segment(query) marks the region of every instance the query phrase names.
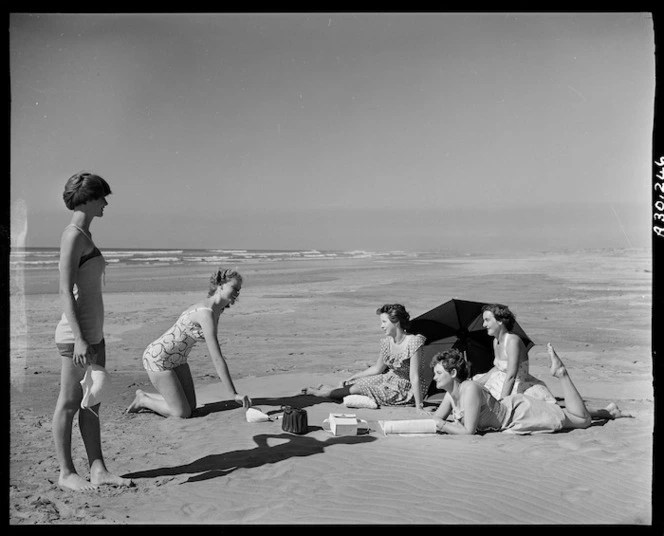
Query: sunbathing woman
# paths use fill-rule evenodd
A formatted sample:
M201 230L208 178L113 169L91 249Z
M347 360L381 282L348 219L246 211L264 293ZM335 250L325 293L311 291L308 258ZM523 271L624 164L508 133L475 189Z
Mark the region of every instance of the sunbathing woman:
M521 394L510 395L499 401L483 386L468 379L468 364L460 352L453 349L436 354L431 362L437 387L446 391L445 397L433 416L439 432L450 434L471 434L488 431L501 431L518 434L553 432L569 429L586 428L590 425L593 417L608 419L615 419L623 416L617 406L612 403L604 409L591 413L573 384L566 368L550 344L547 346L551 364L551 374L560 380L565 402L565 408ZM451 414L455 422L450 422L445 419Z
M483 307L483 326L487 331L488 335L494 337L493 345L494 355L493 368L485 373L474 376L473 380L485 386L496 399L500 400L509 395L518 393L525 394L531 397L555 403L556 399L543 382L529 373L529 364L528 351L522 339L512 331L516 318L507 306L496 304L492 304Z
M380 353L375 364L365 370L355 374L337 386L326 386L310 387L303 390L304 393L326 398L341 399L349 395L365 395L377 405L397 406L402 405L414 405L419 409L423 409L423 402L428 388L420 372L422 349L425 339L422 335L415 335L406 333L410 323L410 315L402 304L386 304L375 311L380 317L380 325L386 336L380 340Z
M159 393L147 393L139 389L127 412L134 413L144 409L150 410L165 416L184 418L190 417L197 404L192 375L187 360L188 354L197 342L206 341L210 356L220 378L235 401L241 403L245 409L251 406L251 399L246 395L238 394L234 386L225 360L221 352L217 336L217 329L219 318L222 312L237 300L242 284L242 277L238 272L230 270L218 270L211 275L208 298L186 309L171 328L146 348L143 357L143 364L153 385Z

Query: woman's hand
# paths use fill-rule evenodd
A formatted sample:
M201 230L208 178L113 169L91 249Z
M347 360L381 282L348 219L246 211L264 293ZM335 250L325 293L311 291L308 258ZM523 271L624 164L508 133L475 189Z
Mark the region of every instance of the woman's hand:
M416 406L416 412L418 415L422 415L431 416L431 413L434 411L433 408L428 408L423 406L423 405L420 405Z
M447 424L447 421L441 418L437 417L433 416L435 417L432 417L436 424L436 428L438 432L444 433L443 427L446 422Z
M248 409L252 404L252 402L248 395L237 394L234 396L234 400L239 403L242 404L244 409Z
M95 353L93 349L87 342L87 341L81 338L77 338L79 339L75 339L74 345L73 356L73 362L75 366L83 368L87 366L89 362L93 361L96 357Z

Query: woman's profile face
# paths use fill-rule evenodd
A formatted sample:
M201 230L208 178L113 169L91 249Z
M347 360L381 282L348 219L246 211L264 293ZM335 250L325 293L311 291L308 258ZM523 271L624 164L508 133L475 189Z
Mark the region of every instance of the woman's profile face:
M241 284L235 278L224 283L220 288L220 293L222 298L230 304L236 303L235 302L239 296L241 289Z
M445 369L441 363L439 363L434 366L434 374L433 378L436 383L436 388L440 389L450 390L448 388L453 381L452 375Z
M93 216L98 217L102 217L103 215L104 209L108 204L105 196L103 196L95 199L91 199L82 205L79 205L79 207L86 206L85 210L91 209Z
M493 336L497 333L499 328L501 324L496 320L494 314L490 311L483 311L483 326L487 331L488 335Z
M380 318L380 326L382 330L387 334L385 335L390 335L394 336L396 333L398 324L391 321L387 313L381 313Z

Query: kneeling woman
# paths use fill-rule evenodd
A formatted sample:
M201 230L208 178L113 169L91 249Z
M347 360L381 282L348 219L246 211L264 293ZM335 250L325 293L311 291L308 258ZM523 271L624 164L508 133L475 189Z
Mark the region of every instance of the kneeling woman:
M566 368L550 344L547 347L551 363L551 374L560 380L566 408L521 394L510 395L499 401L483 386L478 383L468 379L468 365L462 354L456 350L450 350L438 353L433 358L434 379L438 388L446 391L445 397L433 416L436 421L438 431L445 433L462 435L488 431L501 431L518 434L553 432L566 429L587 428L591 423L592 417L614 419L622 416L616 405L612 403L603 410L589 411L569 376ZM450 422L445 419L451 414L455 422Z
M126 411L133 413L146 409L167 417L189 418L197 405L192 375L187 360L188 354L197 342L205 340L212 361L220 378L235 401L247 408L251 406L251 399L246 395L238 394L235 388L217 338L217 329L220 315L237 300L242 284L242 277L237 271L220 269L211 275L207 299L192 305L183 312L172 327L146 348L143 357L143 364L153 385L159 393L148 393L138 389L134 400Z

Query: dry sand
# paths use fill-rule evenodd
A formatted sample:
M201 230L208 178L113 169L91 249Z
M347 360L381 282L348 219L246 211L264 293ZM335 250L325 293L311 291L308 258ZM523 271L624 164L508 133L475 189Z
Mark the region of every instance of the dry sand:
M246 278L240 301L220 318L220 341L238 389L252 396L254 404L269 414L287 403L305 408L311 431L302 437L282 432L280 422L247 423L242 409L229 401L202 346L189 356L200 402L196 417L185 420L166 419L151 413L124 414L137 388L153 390L139 360L145 346L169 327L182 309L205 296L207 277L214 267L182 268L133 268L109 266L105 286L107 365L114 381L110 400L102 406L102 440L107 464L114 473L131 476L136 484L132 489L103 488L90 493L65 492L57 487L58 469L51 433L51 418L59 387L59 359L52 336L60 314L56 272L29 270L11 273L11 376L9 524L627 524L652 524L653 405L651 347L651 259L648 251L588 251L509 258L476 257L393 261L374 259L256 263L239 266ZM337 381L375 362L380 335L375 308L386 302L403 302L414 317L453 297L479 301L507 303L536 345L530 352L531 372L545 381L556 395L561 395L557 381L548 375L545 342L552 341L585 399L595 407L614 401L635 418L596 423L586 430L518 437L499 433L474 436L383 437L378 420L421 418L412 407L351 410L370 424L371 433L354 437L333 437L321 427L329 412L352 411L339 404L298 394L303 386ZM88 476L85 455L76 423L73 438L74 460L81 474Z

